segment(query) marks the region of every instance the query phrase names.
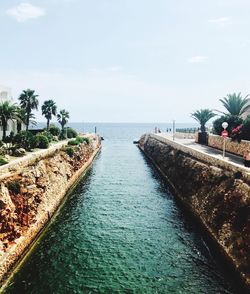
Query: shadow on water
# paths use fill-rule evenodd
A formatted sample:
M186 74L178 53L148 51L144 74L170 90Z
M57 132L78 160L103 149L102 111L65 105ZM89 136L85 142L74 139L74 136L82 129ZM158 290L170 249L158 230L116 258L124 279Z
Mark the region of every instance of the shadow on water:
M5 293L139 293L238 293L233 288L233 283L231 279L223 269L222 265L213 258L203 232L181 205L176 202L170 191L168 186L148 160L142 156L141 152L125 140L123 142L106 140L102 151L85 177L75 188L53 222L13 278Z

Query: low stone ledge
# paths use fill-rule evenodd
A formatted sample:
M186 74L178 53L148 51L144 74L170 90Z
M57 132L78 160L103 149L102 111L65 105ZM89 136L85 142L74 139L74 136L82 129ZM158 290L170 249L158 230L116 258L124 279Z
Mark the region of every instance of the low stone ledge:
M59 150L66 145L67 145L67 141L63 141L63 142L56 143L51 146L47 149L38 150L34 152L32 152L20 158L15 159L4 165L0 166L0 180L1 180L5 177L14 172L16 172L28 166L28 165L32 165L35 161L40 160L49 156L52 156L55 152Z
M248 149L250 148L250 141L244 140L239 141L241 142L236 141L232 141L232 139L230 138L225 138L225 148L226 152L232 153L241 156L243 156L244 152ZM208 146L218 149L222 150L223 148L223 142L224 138L221 138L223 137L217 135L209 134L208 139Z

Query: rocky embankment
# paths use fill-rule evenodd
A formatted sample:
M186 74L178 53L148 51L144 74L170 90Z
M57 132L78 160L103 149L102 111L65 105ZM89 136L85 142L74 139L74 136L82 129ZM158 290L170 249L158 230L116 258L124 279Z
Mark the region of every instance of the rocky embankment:
M145 135L140 139L139 146L152 161L171 185L175 194L182 202L203 225L218 247L236 271L247 286L250 292L250 177L248 172L234 167L214 159L211 157L199 154L185 146L166 140L157 139L156 135Z
M100 139L96 136L91 136L89 144L83 143L78 146L70 147L65 147L44 151L44 154L34 155L26 160L23 157L19 164L14 164L13 168L8 168L8 172L1 174L0 191L0 281L3 281L9 271L15 264L50 219L53 214L60 204L67 192L76 182L88 167L91 163L100 148Z

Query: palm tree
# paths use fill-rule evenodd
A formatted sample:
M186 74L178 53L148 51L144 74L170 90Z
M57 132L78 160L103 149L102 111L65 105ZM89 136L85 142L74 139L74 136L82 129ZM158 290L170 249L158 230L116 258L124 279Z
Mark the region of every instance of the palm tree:
M19 119L18 114L18 107L17 105L12 103L9 101L5 101L0 103L0 120L3 132L2 139L4 142L6 138L6 133L9 119L10 120L17 120Z
M215 114L214 114L212 110L208 109L201 109L199 110L198 110L193 113L191 113L191 117L193 118L200 123L200 128L202 132L205 132L206 130L205 126L208 121L215 116L217 115Z
M23 122L26 126L27 119L27 115L26 110L22 108L18 108L18 114L19 120L17 122L17 132L19 133L22 129L22 124ZM37 125L37 122L35 120L35 115L32 113L30 113L29 116L29 126L30 124L33 125Z
M46 100L42 106L42 115L44 115L47 120L47 131L49 131L50 120L52 119L52 115L54 115L55 116L57 112L57 108L56 103L52 100Z
M26 89L28 90L23 90L23 91L19 97L20 103L20 107L25 110L26 114L26 122L25 120L26 127L26 131L28 131L30 120L32 117L33 116L32 111L34 109L38 110L38 108L39 102L37 98L39 96L35 94L35 90L34 90Z
M57 113L57 119L60 125L61 125L62 130L63 132L64 128L68 121L69 117L69 112L64 109L62 111L61 109L58 115Z
M250 102L249 95L247 95L244 99L241 95L241 93L235 94L237 93L232 93L234 94L229 94L225 97L221 99L220 100L228 112L223 114L229 114L231 115L240 117L250 109Z

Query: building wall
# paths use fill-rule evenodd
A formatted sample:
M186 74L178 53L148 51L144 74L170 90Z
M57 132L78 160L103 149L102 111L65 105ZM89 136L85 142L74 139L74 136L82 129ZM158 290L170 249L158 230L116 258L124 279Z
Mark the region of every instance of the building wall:
M0 85L0 103L4 101L12 101L10 102L14 103L13 96L12 98L11 88L4 86ZM15 121L9 121L8 123L7 132L7 136L9 136L11 132L17 133L17 122ZM0 124L0 141L2 138L3 133L2 131L2 127ZM22 129L25 129L25 127L22 123Z
M11 89L9 87L3 86L0 85L0 102L8 100L12 100L11 101L13 100L11 92Z

